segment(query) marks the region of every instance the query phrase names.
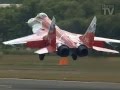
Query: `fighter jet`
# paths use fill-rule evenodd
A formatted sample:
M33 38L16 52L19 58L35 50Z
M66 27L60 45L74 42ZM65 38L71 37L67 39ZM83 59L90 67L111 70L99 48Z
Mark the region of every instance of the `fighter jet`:
M3 42L3 44L8 45L21 44L25 44L27 47L32 48L36 48L40 49L34 52L40 55L39 56L40 60L44 60L45 54L50 53L55 53L61 57L68 57L69 55L73 57L71 58L76 61L77 57L83 57L88 55L89 53L88 54L89 49L93 49L93 50L105 52L112 53L119 53L119 51L114 50L103 47L106 45L104 44L109 42L116 43L120 43L120 40L105 38L101 37L97 37L95 36L96 26L97 19L95 15L94 17L86 31L85 34L78 34L69 32L65 30L60 29L57 25L56 22L55 17L52 18L52 20L46 15L48 14L43 13L39 13L36 17L29 19L27 23L32 29L33 33L34 34L23 37L7 41Z

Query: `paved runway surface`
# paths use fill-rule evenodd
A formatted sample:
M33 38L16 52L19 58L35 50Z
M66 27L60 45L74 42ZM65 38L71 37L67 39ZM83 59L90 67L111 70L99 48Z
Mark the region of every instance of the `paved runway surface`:
M87 82L71 81L64 81L48 80L35 80L19 79L0 79L0 90L120 90L120 83L111 83L95 82Z

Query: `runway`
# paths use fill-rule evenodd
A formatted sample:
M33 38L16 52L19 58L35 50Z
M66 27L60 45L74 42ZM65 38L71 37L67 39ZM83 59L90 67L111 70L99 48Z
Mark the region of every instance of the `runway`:
M40 80L24 79L18 79L12 78L14 79L10 78L12 79L0 79L0 90L120 90L120 83L109 83L105 82L107 83L103 82L88 82L72 81L65 81L49 80Z

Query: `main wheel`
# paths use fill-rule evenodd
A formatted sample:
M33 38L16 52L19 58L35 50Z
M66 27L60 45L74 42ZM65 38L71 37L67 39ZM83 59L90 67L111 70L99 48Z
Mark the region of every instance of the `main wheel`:
M39 54L39 57L40 61L43 61L45 56L45 54Z

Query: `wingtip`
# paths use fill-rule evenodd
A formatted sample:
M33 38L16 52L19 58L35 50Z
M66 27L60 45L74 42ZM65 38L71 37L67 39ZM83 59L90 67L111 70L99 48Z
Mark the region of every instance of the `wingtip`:
M5 42L1 42L5 45L8 43Z
M5 45L13 45L8 42L1 42Z
M5 45L10 45L12 44L8 41L1 42Z

